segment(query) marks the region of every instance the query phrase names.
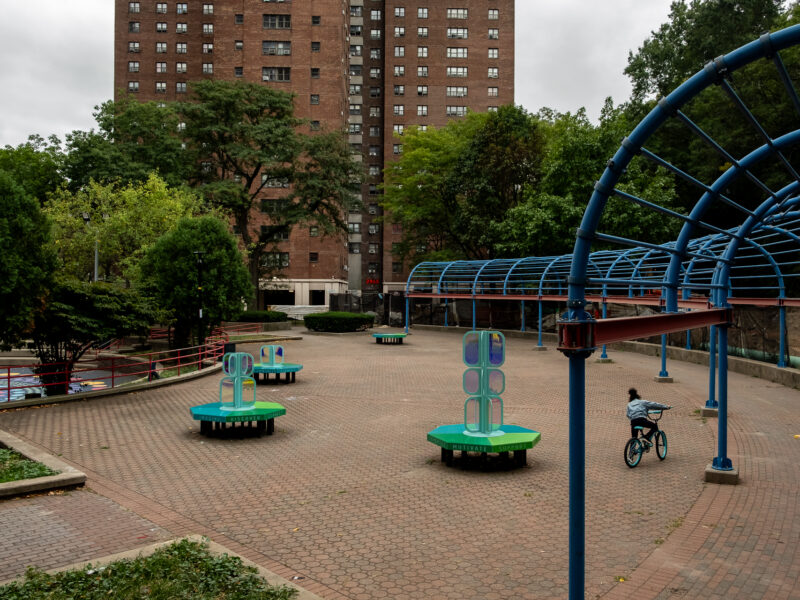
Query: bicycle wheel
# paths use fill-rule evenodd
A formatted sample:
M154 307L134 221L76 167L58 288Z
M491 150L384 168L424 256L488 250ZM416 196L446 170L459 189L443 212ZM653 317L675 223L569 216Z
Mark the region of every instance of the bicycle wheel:
M667 437L664 432L659 430L655 434L655 441L656 451L659 459L662 460L666 459L668 446L667 445Z
M626 464L630 468L636 467L640 462L642 454L642 445L639 439L635 438L630 438L625 447L624 455Z

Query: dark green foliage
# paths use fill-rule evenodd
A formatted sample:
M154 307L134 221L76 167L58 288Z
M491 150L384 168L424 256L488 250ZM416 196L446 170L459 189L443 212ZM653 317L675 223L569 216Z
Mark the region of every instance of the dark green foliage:
M39 377L48 395L65 394L70 373L74 364L94 344L131 335L145 335L153 319L150 311L136 291L118 288L104 283L84 283L73 280L58 279L53 284L44 301L42 310L35 315L30 336L33 340L30 346L41 363L61 363L64 373L39 372Z
M56 190L64 180L61 171L64 159L59 140L56 136L50 136L47 140L37 135L31 135L26 142L15 147L6 146L0 150L0 170L8 173L17 184L21 186L28 195L38 200L40 204L44 203L48 194Z
M15 481L53 475L57 473L44 465L27 459L12 450L5 448L0 448L0 483Z
M30 330L34 316L42 307L42 302L56 263L56 258L50 234L50 223L43 214L36 200L26 194L7 173L0 171L0 348L6 349L21 342Z
M284 322L288 320L287 313L279 311L272 311L268 310L264 311L259 311L254 310L250 311L245 311L236 319L241 322Z
M371 327L374 322L374 316L360 313L336 312L309 314L304 317L304 324L310 331L333 332L350 332L362 330Z
M27 571L24 581L0 587L0 596L5 600L104 600L109 598L131 600L142 598L153 600L290 600L298 593L291 588L271 586L258 575L255 568L244 565L238 557L211 555L204 544L184 540L158 550L148 557L120 561L99 567L88 566L80 570L66 571L51 575L32 568Z
M185 345L197 320L202 291L203 322L206 333L223 321L235 318L241 313L242 303L252 297L253 289L236 242L223 222L212 216L181 219L173 230L161 237L146 253L140 265L142 289L164 312L159 320L175 324L174 344L178 347ZM202 252L202 266L198 266L198 258L195 252ZM202 282L202 290L198 289L200 277Z

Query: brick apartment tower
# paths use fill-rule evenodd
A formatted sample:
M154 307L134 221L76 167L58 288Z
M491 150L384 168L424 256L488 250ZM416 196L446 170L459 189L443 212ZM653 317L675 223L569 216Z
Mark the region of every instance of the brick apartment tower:
M362 188L363 212L349 214L347 239L322 238L306 227L296 227L269 259L285 267L281 281L262 281L260 304L328 304L328 293L355 290L388 292L403 289L409 268L392 254L392 245L400 241L403 233L389 222L380 224L375 221L381 214L379 190L384 164L402 152L402 131L410 126L439 127L469 110L483 112L514 101L514 0L455 0L445 3L429 0L195 0L165 2L116 0L115 25L115 96L125 89L144 100L170 101L183 99L189 82L207 78L256 81L296 94L296 115L311 122L310 129L347 131L354 159L364 164L366 179ZM252 221L257 229L266 217L260 212ZM265 197L280 197L280 189L269 189Z

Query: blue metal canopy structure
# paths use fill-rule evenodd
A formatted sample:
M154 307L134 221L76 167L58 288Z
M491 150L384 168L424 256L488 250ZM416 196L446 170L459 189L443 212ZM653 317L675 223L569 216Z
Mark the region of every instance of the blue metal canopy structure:
M406 290L406 323L408 327L408 298L471 299L475 327L475 302L481 298L539 302L550 301L566 301L567 311L559 323L559 349L569 358L570 414L569 599L576 600L584 598L585 504L585 359L606 342L661 334L664 347L667 333L710 326L710 405L719 407L718 448L711 467L720 472L734 471L727 453L727 333L733 305L777 306L780 314L780 366L784 366L785 307L800 305L800 301L789 292L800 288L797 284L800 260L800 175L787 157L800 141L800 129L771 136L733 86L733 74L757 60L771 61L785 94L800 118L800 99L779 52L800 43L800 26L795 26L764 36L712 62L660 101L624 140L597 183L578 230L573 254L562 256L418 264L410 274ZM637 155L654 162L698 190L697 200L687 214L633 196L617 188L629 164ZM735 156L682 110L711 86L717 86L729 100L730 112L746 121L757 143ZM676 240L660 245L603 233L600 226L609 197L615 196L682 224ZM722 163L721 174L710 184L688 167L674 165L645 146L667 122L685 128L699 142L710 147ZM660 307L662 314L655 316L597 320L585 310L588 302L647 304ZM738 225L722 227L714 223L713 215L723 210L727 217L738 216ZM742 181L749 182L749 197L734 199L728 189ZM781 184L765 183L765 165L784 176ZM614 250L591 251L597 241ZM662 370L665 374L665 354L662 350Z

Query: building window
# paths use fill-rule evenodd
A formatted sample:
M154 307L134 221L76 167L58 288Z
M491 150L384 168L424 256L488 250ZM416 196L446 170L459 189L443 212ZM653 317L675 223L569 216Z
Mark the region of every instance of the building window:
M243 77L243 67L241 66L237 66L235 67L234 68L234 73L235 77Z
M176 13L179 14L187 14L188 12L188 4L186 3L177 3L176 6Z
M468 67L446 67L446 73L448 77L462 77L464 78L468 76Z
M129 22L129 33L140 33L140 22Z
M139 90L139 82L137 81L130 81L129 80L127 90L128 88L128 92L133 93L137 93Z
M394 95L397 96L403 96L404 94L404 85L395 85L393 89L394 89Z
M234 43L234 50L239 51L243 50L244 44L243 40L235 40Z
M310 104L313 105L319 105L320 103L320 95L318 94L311 94L310 97Z
M291 69L288 67L262 67L262 81L276 81L285 82L290 81L290 73Z
M498 107L496 106L488 106L487 108L487 112L496 112L498 111Z
M128 64L128 72L135 73L139 72L140 68L140 63L137 61L129 61Z
M316 68L312 67L310 70L310 77L313 78L320 78L320 68Z
M419 38L427 38L428 36L428 27L418 27L417 30L417 34Z
M351 4L350 9L350 16L353 17L362 17L363 15L363 7L361 6L352 6Z
M381 75L381 69L376 67L372 67L369 72L370 74L370 78L377 79L379 79Z
M499 88L497 87L488 87L487 89L487 93L488 97L498 97L499 93Z
M393 144L393 153L394 155L398 155L402 154L403 150L403 145L401 144Z
M468 39L468 28L447 28L447 38L452 39Z
M499 29L494 29L490 28L489 30L488 28L488 39L493 40L498 40L499 38Z
M402 273L402 263L400 262L392 262L392 273L394 274L398 274Z
M446 13L448 19L468 19L468 9L464 8L449 8Z
M317 41L312 41L311 44L311 52L320 52L321 46L321 42Z
M213 63L203 63L202 66L202 73L208 75L213 74Z
M468 58L468 48L451 47L446 48L446 58L451 58L464 59Z
M238 13L234 15L234 22L237 26L238 25L244 24L244 15L239 13Z
M369 184L368 189L368 193L371 197L372 196L378 195L378 188L376 184Z
M380 117L381 115L381 111L379 106L370 106L369 112L369 116L372 117Z
M446 97L466 97L469 89L465 86L446 86Z
M363 45L350 45L350 55L351 57L355 57L362 56L363 49Z
M167 31L168 24L165 22L157 22L156 25L156 32L159 33L166 33Z
M428 94L428 86L426 85L419 85L421 86L417 86L417 95L420 96L427 96Z
M203 4L203 14L205 15L209 15L214 14L214 5L210 3L207 3Z
M404 57L405 55L405 47L403 46L395 46L394 49L394 56L397 57Z
M166 73L167 71L167 63L165 62L156 62L156 73Z
M317 226L310 226L309 229L309 236L312 237L318 237L319 235L319 227Z
M379 156L379 146L374 145L370 145L368 149L368 155L371 156L375 157Z
M139 53L140 51L140 46L139 42L128 42L128 52L131 53Z
M202 26L202 31L204 35L213 35L214 31L214 27L213 24L208 23L204 23Z
M428 106L426 105L417 105L417 116L427 116L428 114Z
M349 29L351 38L352 37L361 37L363 34L363 26L361 25L350 25L350 29Z
M261 180L263 185L267 188L289 188L289 183L288 179L284 178L271 178L265 173L261 173ZM272 200L273 203L279 202L280 204L281 200ZM281 205L277 208L285 208L285 206Z
M187 91L187 83L185 82L177 82L176 85L176 93L186 93Z
M427 131L427 125L423 124L417 126L418 130L418 131L422 132Z
M379 250L379 244L375 243L369 243L368 246L368 253L371 254L378 254Z
M187 63L183 62L177 62L176 65L176 73L186 73L187 71Z
M350 64L349 69L349 75L352 76L362 76L363 69L361 64Z
M371 29L370 32L370 39L373 40L380 40L381 38L381 30L379 29Z
M498 59L499 57L499 49L497 48L489 48L488 51L488 58L491 59Z
M488 67L488 78L499 78L499 68L495 67Z
M380 10L371 10L370 13L370 19L373 21L380 21L382 18L382 11Z
M379 225L376 223L372 223L368 225L368 233L371 235L375 235L379 233Z
M213 47L214 47L213 43L203 43L202 48L202 53L206 54L210 54L213 53Z
M176 53L179 54L186 54L187 52L187 44L185 43L176 43Z
M467 106L452 106L448 105L446 108L446 116L451 117L462 117L466 115L467 111Z
M309 255L309 262L312 263L317 263L319 260L319 253L317 252L310 252Z
M265 14L263 17L263 28L268 29L291 29L291 15L285 14Z
M157 42L156 45L156 50L155 48L156 53L166 53L167 51L167 43L165 42Z
M285 268L289 267L290 261L288 252L269 252L262 255L262 266L269 268Z
M378 267L378 263L374 262L370 262L369 264L368 262L368 274L373 275L377 274Z
M424 7L420 7L417 11L417 17L420 19L427 19L428 17L428 8Z
M351 135L361 135L362 133L362 124L360 123L350 123L348 126L348 133Z
M129 13L140 13L140 3L138 2L129 2L128 5L128 9Z
M405 66L403 65L395 65L394 68L394 76L396 77L405 75Z
M361 223L348 223L348 233L353 234L360 234L361 232Z
M311 24L314 25L320 25L321 23L321 16L317 15L313 15L311 18Z
M417 69L417 76L420 77L428 77L428 66L418 66Z
M488 9L488 19L491 20L498 20L499 18L499 10L497 9Z
M156 13L161 14L166 14L167 12L167 3L156 3L155 10Z
M362 90L362 86L358 84L350 84L349 87L349 94L353 96L356 96L361 95Z
M262 54L267 55L275 55L286 56L291 55L291 41L262 41Z
M394 10L394 16L397 18L404 18L405 16L405 8L403 7L395 7Z
M381 88L379 87L370 87L370 97L373 98L377 98L381 96Z
M404 114L404 107L403 103L398 105L394 105L393 108L393 114L396 116L403 116Z
M177 23L176 26L176 33L180 34L184 34L188 32L188 27L187 23Z
M404 125L402 124L394 124L393 127L393 135L398 136L403 136L404 134Z
M312 120L310 123L310 130L313 131L319 131L321 128L321 124L319 120Z
M371 215L376 215L378 211L378 205L374 203L370 203L368 206L368 213Z
M418 46L417 50L417 54L418 58L427 58L428 56L428 47L426 46Z
M348 252L351 254L360 254L360 245L361 244L352 242L348 244Z
M395 27L394 30L394 37L397 38L404 37L405 35L405 28L403 27Z
M362 113L362 105L360 104L350 104L349 107L349 114L352 115L361 115Z
M370 138L371 137L379 137L380 135L380 127L378 126L370 126L369 131Z
M380 174L380 166L378 165L370 165L369 168L368 172L370 176L379 176Z
M155 87L155 92L161 94L166 93L166 82L156 82Z
M381 57L381 49L379 48L371 48L370 51L370 59L380 59Z

